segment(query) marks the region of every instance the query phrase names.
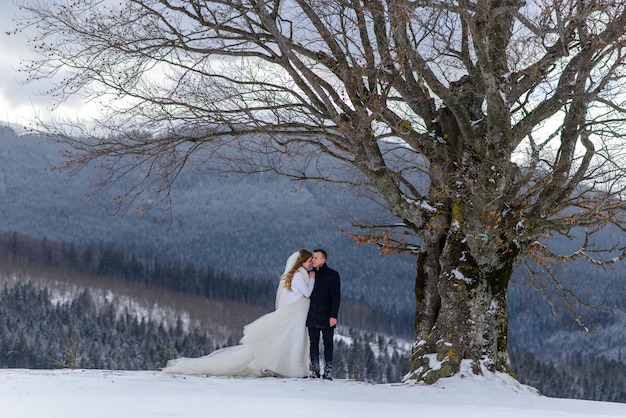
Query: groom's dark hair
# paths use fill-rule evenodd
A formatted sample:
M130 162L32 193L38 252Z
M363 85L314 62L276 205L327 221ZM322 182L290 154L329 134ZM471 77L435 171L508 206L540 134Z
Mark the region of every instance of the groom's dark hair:
M327 259L327 252L323 249L314 249L313 253L317 252L321 253L326 261Z

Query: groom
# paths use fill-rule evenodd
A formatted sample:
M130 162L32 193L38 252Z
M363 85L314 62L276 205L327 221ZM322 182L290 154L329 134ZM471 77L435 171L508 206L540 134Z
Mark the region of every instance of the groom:
M315 284L310 299L310 306L306 323L310 339L310 378L320 378L319 349L320 333L323 339L324 351L324 370L323 379L332 380L333 344L334 331L337 321L340 299L340 277L338 272L328 267L326 263L327 255L326 251L322 249L315 249L312 258L312 264L315 274Z

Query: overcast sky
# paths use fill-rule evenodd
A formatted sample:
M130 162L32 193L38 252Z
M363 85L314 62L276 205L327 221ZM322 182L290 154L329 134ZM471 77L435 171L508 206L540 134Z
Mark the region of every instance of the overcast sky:
M27 57L30 52L26 43L26 37L22 34L15 35L6 33L15 29L14 18L18 9L13 0L5 0L0 2L0 21L2 28L0 35L0 49L2 56L0 63L0 76L2 81L0 85L0 120L11 123L23 123L32 116L35 108L41 108L45 109L50 107L50 101L34 92L42 86L30 85L23 85L24 76L17 72L21 58Z
M46 82L41 82L25 84L26 75L17 71L20 65L20 61L32 54L27 44L27 34L6 34L16 28L14 20L18 11L15 0L0 0L0 26L2 30L0 34L0 51L2 55L0 62L0 108L0 121L21 125L27 124L36 114L44 119L48 119L55 114L60 116L61 110L50 113L53 105L52 100L41 93L49 86ZM73 106L64 106L71 114L75 112L76 102Z

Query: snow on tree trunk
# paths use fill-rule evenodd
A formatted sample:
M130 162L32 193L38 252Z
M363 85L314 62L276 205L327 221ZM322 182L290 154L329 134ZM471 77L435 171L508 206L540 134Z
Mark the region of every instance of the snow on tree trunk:
M507 286L512 272L513 253L506 254L496 268L490 271L479 265L472 256L467 238L457 232L436 235L439 239L424 246L418 260L415 291L417 300L416 326L416 338L410 362L410 372L406 378L431 383L459 372L461 361L470 359L474 373L478 374L485 368L491 371L511 373L507 349L508 321L506 303ZM476 237L486 244L489 237Z

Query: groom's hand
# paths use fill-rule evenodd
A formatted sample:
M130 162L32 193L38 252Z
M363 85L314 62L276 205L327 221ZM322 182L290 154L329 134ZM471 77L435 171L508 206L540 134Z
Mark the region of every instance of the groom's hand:
M330 327L332 327L336 326L337 322L337 320L338 319L330 317L329 323Z

